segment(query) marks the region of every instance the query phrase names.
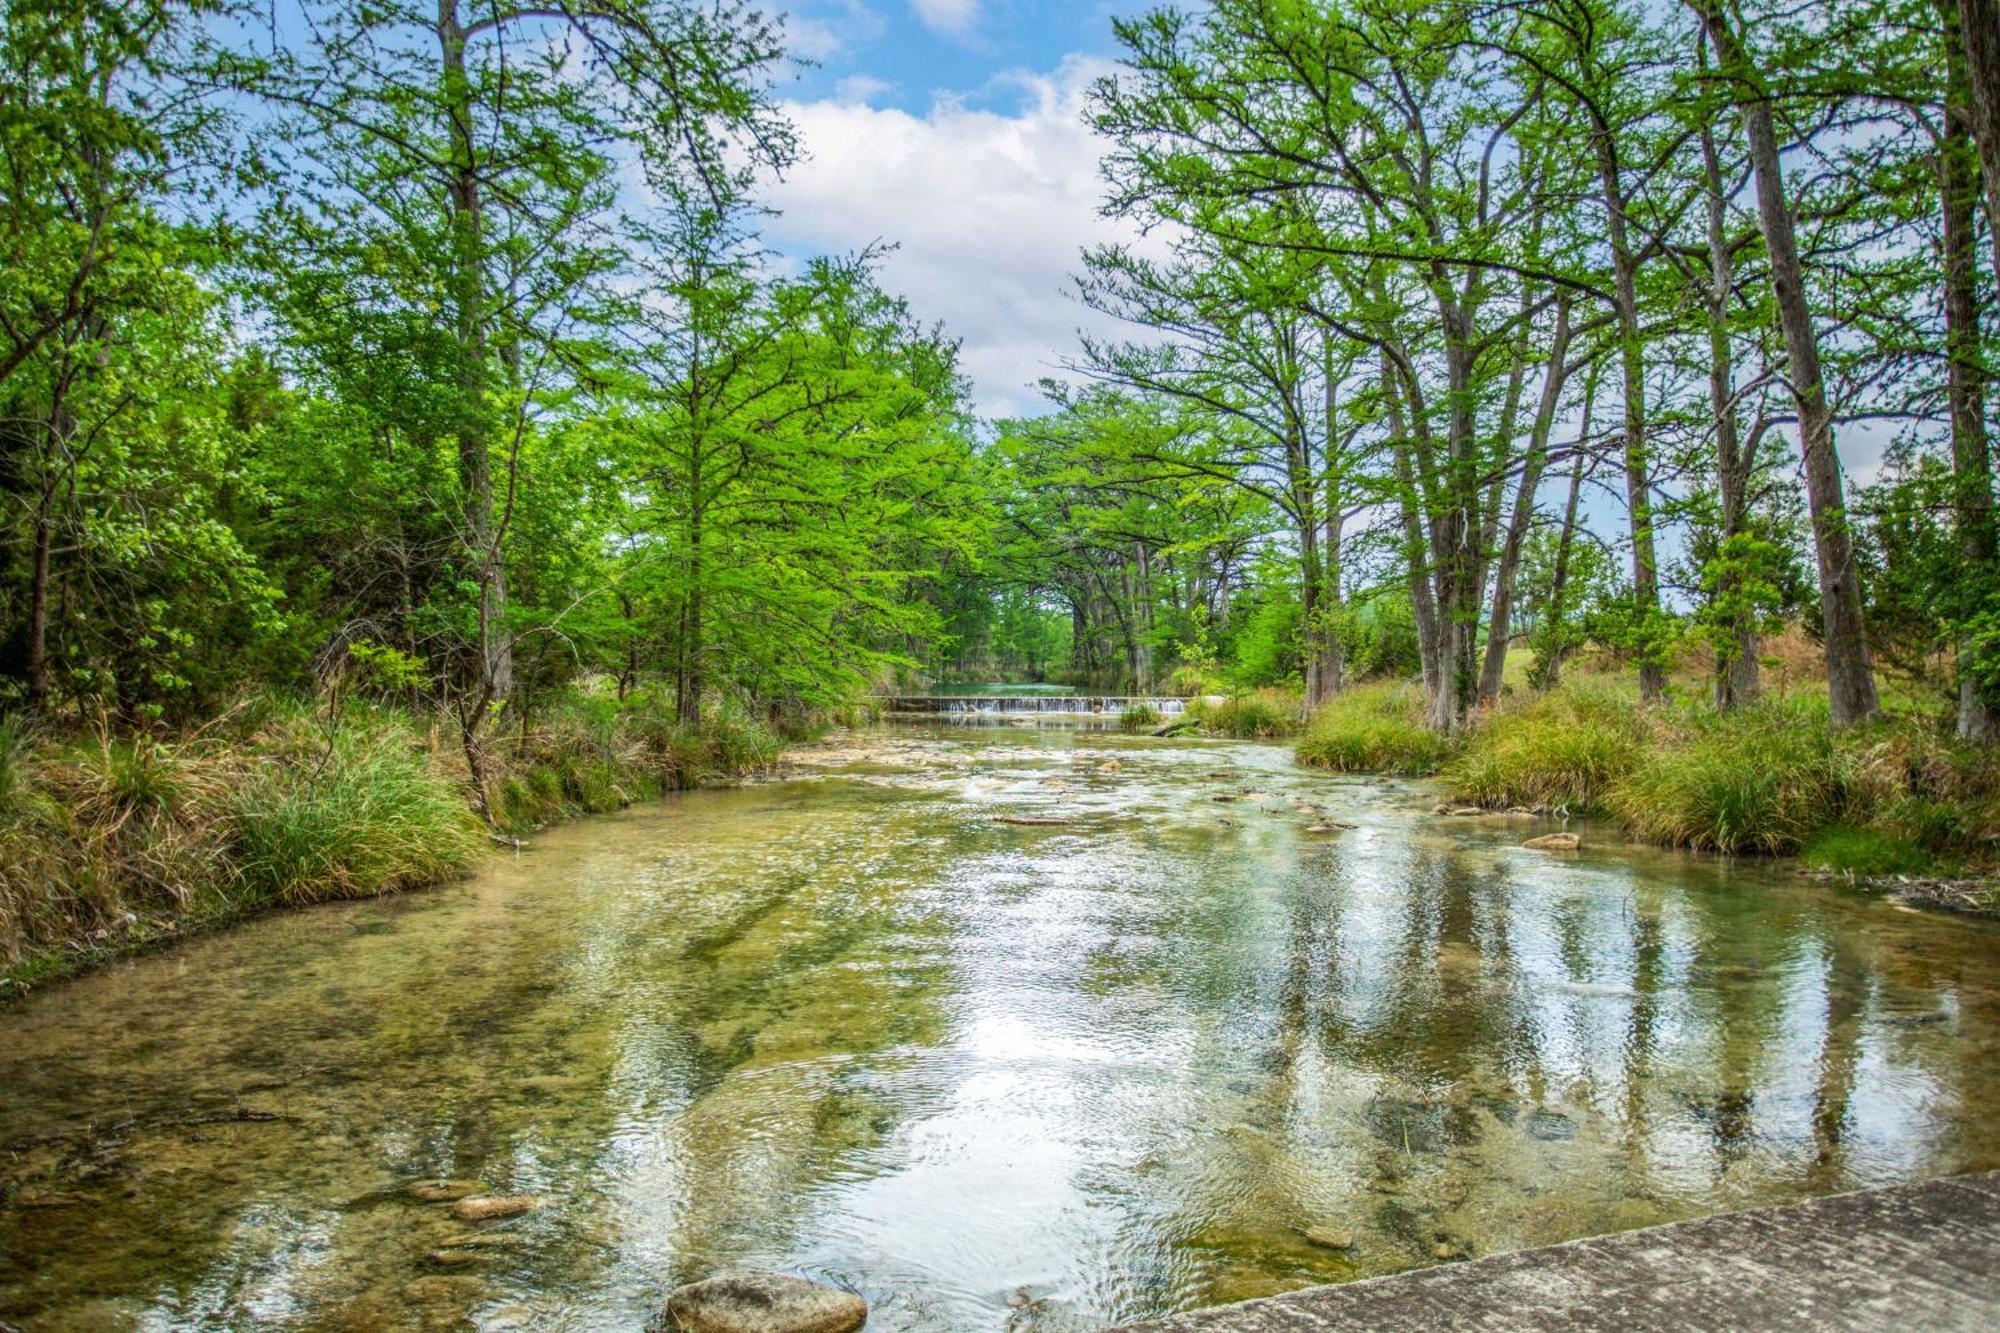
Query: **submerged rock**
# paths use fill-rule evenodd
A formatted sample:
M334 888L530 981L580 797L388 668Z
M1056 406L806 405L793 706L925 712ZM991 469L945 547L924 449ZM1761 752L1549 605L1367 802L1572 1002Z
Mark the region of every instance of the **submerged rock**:
M415 1182L408 1187L408 1193L420 1202L435 1203L455 1202L481 1193L483 1186L479 1181L434 1179Z
M852 1333L866 1323L867 1305L859 1296L829 1285L786 1274L750 1271L723 1273L677 1289L669 1295L666 1308L673 1327L686 1333Z
M1581 841L1579 834L1564 832L1544 835L1530 839L1522 844L1527 849L1558 851L1574 851L1579 849Z
M481 1221L512 1217L527 1213L536 1206L537 1200L532 1196L474 1196L460 1199L453 1207L454 1214L464 1221Z
M1322 1248L1338 1250L1348 1250L1354 1248L1356 1241L1352 1232L1337 1228L1325 1226L1315 1226L1304 1229L1304 1236L1309 1243Z

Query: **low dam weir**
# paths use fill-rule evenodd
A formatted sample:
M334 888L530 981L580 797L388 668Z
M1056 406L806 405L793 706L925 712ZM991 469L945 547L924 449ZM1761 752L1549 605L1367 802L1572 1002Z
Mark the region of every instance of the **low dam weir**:
M1128 709L1146 706L1165 718L1182 714L1190 701L1179 697L1134 695L1122 696L1044 695L902 695L876 696L885 714L944 717L1055 717L1116 716Z

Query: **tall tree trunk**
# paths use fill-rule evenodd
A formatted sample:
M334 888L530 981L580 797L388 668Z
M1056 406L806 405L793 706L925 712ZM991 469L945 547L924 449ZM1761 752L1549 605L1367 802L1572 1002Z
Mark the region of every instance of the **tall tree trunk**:
M1476 659L1484 581L1480 542L1483 512L1475 413L1474 364L1477 354L1468 302L1440 301L1448 384L1447 495L1434 524L1432 561L1437 571L1439 646L1439 693L1433 697L1429 722L1438 732L1456 732L1465 725L1477 686L1478 669Z
M1983 182L1989 239L1994 251L1994 272L2000 276L2000 0L1957 0L1957 35L1964 51L1971 133L1977 145Z
M1599 124L1592 133L1614 273L1614 291L1623 399L1624 466L1632 547L1634 603L1640 623L1639 678L1641 701L1654 702L1664 693L1665 673L1657 642L1659 607L1656 547L1651 508L1651 481L1646 435L1646 412L1644 370L1644 334L1639 322L1636 291L1637 265L1627 234L1626 209L1610 127Z
M1344 516L1344 487L1342 483L1334 347L1335 332L1329 328L1323 333L1322 348L1323 426L1326 438L1322 454L1322 500L1326 512L1321 561L1325 607L1322 613L1323 627L1324 690L1327 698L1337 694L1345 687L1345 650L1339 619L1343 605L1342 568Z
M1989 445L1984 415L1985 384L1982 364L1976 233L1979 163L1965 123L1973 98L1968 70L1948 47L1945 131L1939 149L1942 232L1942 269L1954 483L1955 527L1968 571L1995 569L1996 543ZM1965 740L1988 745L2000 736L2000 720L1972 671L1969 646L1961 642L1958 659L1958 735ZM1954 18L1951 0L1940 0L1940 11L1948 29ZM2000 7L1988 17L2000 24Z
M1438 611L1419 502L1418 483L1414 473L1401 393L1393 367L1385 357L1381 373L1383 395L1389 422L1408 585L1416 623L1421 673L1427 698L1435 698L1441 689L1441 640Z
M1546 658L1539 658L1530 669L1530 682L1537 690L1550 690L1559 685L1566 648L1562 631L1567 612L1567 588L1582 485L1588 474L1593 461L1584 451L1589 442L1592 430L1597 382L1597 369L1593 366L1586 376L1577 452L1570 476L1565 506L1559 532L1548 603L1543 614L1554 623L1553 648Z
M25 666L27 685L27 702L31 711L39 713L46 707L48 690L47 636L53 528L52 513L53 491L44 485L42 498L35 515L31 571L30 601Z
M1580 452L1571 473L1563 519L1559 532L1547 614L1554 621L1558 633L1548 658L1535 664L1534 673L1536 686L1544 691L1559 686L1566 645L1560 633L1563 620L1567 613L1566 597L1581 486L1587 472L1587 460Z
M495 704L504 702L512 692L513 646L506 627L507 579L495 525L489 412L486 402L489 319L482 191L474 125L474 93L465 62L467 36L459 18L458 0L438 0L437 29L440 44L442 104L447 121L450 180L447 202L457 379L456 421L461 491L464 505L465 553L477 586L478 641L475 646L473 691Z
M1709 389L1716 436L1718 485L1725 564L1718 596L1731 601L1740 593L1741 574L1727 550L1730 542L1746 531L1749 483L1753 460L1745 454L1740 440L1734 398L1733 359L1728 327L1728 305L1733 288L1733 263L1727 237L1726 194L1712 134L1705 124L1699 134L1705 174L1710 275L1706 304L1710 360ZM1754 703L1760 694L1760 641L1754 617L1744 613L1732 629L1730 642L1718 657L1714 682L1714 702L1721 712Z
M703 696L705 692L704 667L704 582L705 578L704 517L701 506L697 503L690 511L688 585L683 607L679 670L677 674L676 712L678 721L685 726L698 727L702 721ZM694 476L697 492L700 485L699 453L698 449Z
M1570 294L1566 289L1557 296L1556 315L1540 396L1510 524L1498 556L1486 644L1479 685L1479 699L1483 704L1498 699L1502 684L1520 556L1534 519L1537 490L1547 458L1548 442L1565 383L1570 332L1569 323Z
M1880 710L1866 643L1865 621L1832 424L1782 170L1771 101L1716 0L1690 0L1709 32L1744 128L1792 388L1797 401L1808 503L1816 547L1832 724L1842 728L1870 719Z

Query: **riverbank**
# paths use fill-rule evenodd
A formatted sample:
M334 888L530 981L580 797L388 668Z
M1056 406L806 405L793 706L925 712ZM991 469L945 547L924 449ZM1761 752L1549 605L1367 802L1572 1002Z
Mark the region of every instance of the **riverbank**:
M1584 676L1544 694L1512 693L1459 737L1444 737L1423 726L1421 692L1407 684L1375 683L1351 689L1316 714L1295 746L1300 763L1340 771L1437 777L1453 801L1495 809L1526 808L1557 815L1610 817L1645 843L1703 851L1798 855L1806 868L1888 887L1915 877L1958 881L1957 910L1993 910L1994 895L1965 887L1990 881L2000 862L2000 770L1990 750L1955 742L1939 721L1911 709L1868 726L1835 732L1818 692L1774 695L1754 706L1723 715L1696 697L1645 710L1625 683Z
M496 838L511 838L571 817L613 810L666 793L733 778L772 765L783 742L763 727L735 720L686 729L650 704L574 694L544 708L490 744L486 790L475 793L456 736L445 723L396 709L354 703L337 709L275 697L256 697L197 731L183 735L37 734L13 726L0 731L0 1001L117 957L154 948L276 908L425 888L468 873Z

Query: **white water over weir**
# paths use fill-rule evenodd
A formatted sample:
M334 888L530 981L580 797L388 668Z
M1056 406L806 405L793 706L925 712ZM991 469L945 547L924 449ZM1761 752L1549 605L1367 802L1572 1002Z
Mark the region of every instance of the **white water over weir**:
M933 716L1080 717L1091 715L1115 716L1128 709L1145 705L1164 717L1182 714L1189 700L1163 696L1003 695L890 695L876 698L885 713Z

